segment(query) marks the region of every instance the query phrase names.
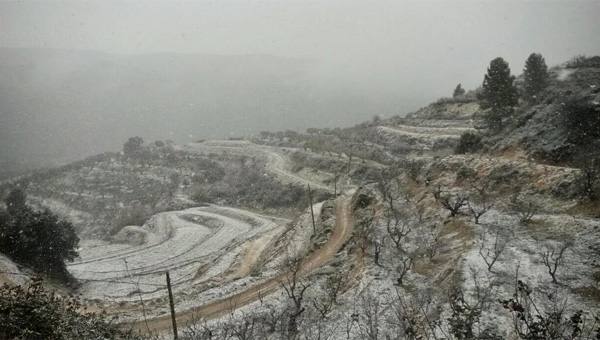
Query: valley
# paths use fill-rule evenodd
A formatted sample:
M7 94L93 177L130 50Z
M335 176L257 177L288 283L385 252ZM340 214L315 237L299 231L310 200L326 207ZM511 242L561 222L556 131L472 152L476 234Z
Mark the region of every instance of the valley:
M387 338L510 339L536 321L552 322L550 311L561 310L556 325L563 333L573 329L569 317L582 317L581 332L594 333L600 298L600 223L597 200L585 198L582 179L586 169L573 161L552 158L570 145L559 137L549 142L539 136L548 133L549 125L560 101L520 107L501 133L492 134L482 128L487 112L474 95L442 99L408 115L374 119L349 128L330 128L261 133L241 139L203 140L181 145L166 141L146 142L118 153L105 153L55 169L41 171L2 182L3 187L25 187L30 204L38 209L48 208L73 224L80 238L77 257L66 265L77 285L62 290L78 295L87 310L104 312L122 329L130 329L141 336L169 338L172 326L164 272L170 272L177 323L186 339L224 339L237 334L238 339L374 339ZM586 84L598 81L596 69L577 68L564 77L565 66L552 69L553 80L546 96L578 89L590 103L598 102L598 91ZM3 283L23 283L32 272L6 259L0 262Z

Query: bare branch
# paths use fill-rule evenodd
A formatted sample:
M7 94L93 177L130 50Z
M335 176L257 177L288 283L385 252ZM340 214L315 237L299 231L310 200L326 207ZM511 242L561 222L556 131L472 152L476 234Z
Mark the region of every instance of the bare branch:
M567 241L563 241L558 243L558 245L554 244L547 244L542 251L541 256L542 260L548 271L548 272L552 279L552 282L556 284L558 283L556 276L557 271L564 263L564 255L566 250L571 246L571 242Z
M486 264L489 272L492 272L492 268L504 250L506 246L507 241L506 237L501 235L500 231L497 231L494 237L493 244L490 246L486 237L487 233L485 230L480 237L480 241L479 254Z

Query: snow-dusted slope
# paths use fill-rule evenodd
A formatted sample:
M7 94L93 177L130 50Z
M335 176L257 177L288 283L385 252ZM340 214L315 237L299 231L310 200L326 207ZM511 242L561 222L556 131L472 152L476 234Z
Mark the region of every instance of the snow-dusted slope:
M87 298L108 299L114 301L130 301L138 299L140 293L144 299L156 298L164 295L165 271L170 271L175 291L188 288L190 284L208 280L224 273L244 248L243 244L281 227L285 220L270 218L244 210L209 206L157 214L141 228L125 229L125 233L131 233L131 238L136 239L141 233L143 242L123 243L119 244L96 241L84 241L80 250L80 260L69 265L69 271L84 284L80 291Z

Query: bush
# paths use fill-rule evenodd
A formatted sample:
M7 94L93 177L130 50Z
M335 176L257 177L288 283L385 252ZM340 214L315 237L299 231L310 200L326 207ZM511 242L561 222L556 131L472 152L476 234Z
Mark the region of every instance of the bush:
M470 103L474 101L474 99L470 97L466 97L465 95L449 98L450 97L444 97L437 99L435 103L436 105L453 104L463 104Z
M123 148L123 152L125 156L129 157L133 157L137 156L141 153L142 149L142 146L144 142L142 138L137 136L136 137L132 137L128 139L128 141L124 143Z
M600 192L600 154L596 154L594 155L587 155L587 157L582 157L576 161L576 165L581 169L581 173L578 179L581 194L591 200L597 200Z
M583 145L590 146L589 143L598 143L600 140L600 106L595 103L587 97L579 96L572 96L565 101L561 114L564 127L567 129L569 142L578 145Z
M403 159L395 163L397 167L403 170L410 179L416 182L421 174L423 174L426 163L424 160L410 159Z
M461 84L459 83L456 87L453 92L453 98L455 98L460 97L465 95L466 91L463 89Z
M595 67L600 67L600 56L587 57L583 55L578 55L580 56L576 56L567 62L565 66L567 68L574 68Z
M473 179L477 178L477 174L475 170L463 164L456 172L456 177L457 181L473 180Z
M455 149L455 153L457 154L474 153L480 151L483 147L482 139L480 135L476 133L472 132L466 132L461 135L457 145Z
M153 213L151 210L138 205L139 206L135 206L119 210L111 228L109 231L109 235L116 235L123 227L132 225L137 226L141 226L151 217Z
M510 201L508 205L509 209L513 211L519 218L519 222L526 224L530 223L535 215L540 209L539 204L531 197L526 196L521 194L520 192L516 192L511 196Z
M3 285L0 289L0 339L138 339L129 332L124 332L115 325L106 320L104 315L89 313L82 314L78 311L82 308L80 301L73 297L64 297L44 289L40 279L34 279L28 287Z

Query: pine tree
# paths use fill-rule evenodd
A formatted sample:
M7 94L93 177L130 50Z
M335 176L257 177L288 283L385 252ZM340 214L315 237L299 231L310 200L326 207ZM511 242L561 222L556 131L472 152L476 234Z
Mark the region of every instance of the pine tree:
M536 100L537 94L547 86L549 77L546 63L542 55L537 53L532 53L526 61L524 71L524 91L528 100Z
M130 137L127 142L124 143L123 148L123 152L125 156L132 157L138 156L141 154L142 148L144 141L141 137L137 136L133 137Z
M459 83L455 88L453 94L453 98L458 98L456 97L463 96L465 94L465 90L463 89L461 84Z
M29 266L36 271L48 274L58 279L68 281L70 276L66 268L65 261L72 261L77 255L77 250L79 239L72 224L59 218L48 210L35 210L26 204L26 195L21 189L11 191L5 201L6 211L0 210L0 250L6 255L16 261Z
M495 130L499 130L502 126L502 119L512 113L512 109L518 102L518 93L514 83L515 77L511 75L508 63L500 57L491 61L483 82L482 89L479 97L481 101L481 108L490 110L485 118L488 128Z

